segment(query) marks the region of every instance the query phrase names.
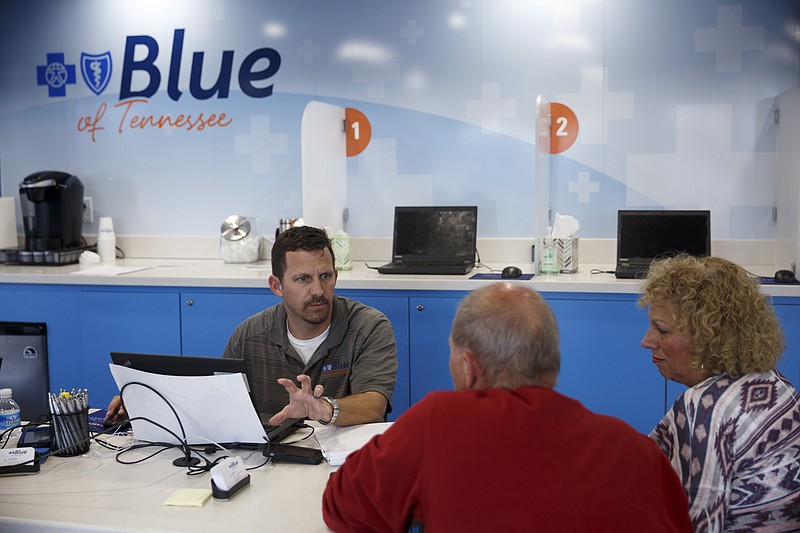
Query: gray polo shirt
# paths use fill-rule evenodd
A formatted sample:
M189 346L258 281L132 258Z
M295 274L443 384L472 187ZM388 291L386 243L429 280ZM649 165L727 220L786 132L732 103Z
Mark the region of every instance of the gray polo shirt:
M326 396L337 398L370 391L379 392L385 396L389 405L387 412L391 411L391 402L398 366L394 333L389 320L378 310L347 298L334 296L333 303L332 321L329 334L306 365L290 343L287 332L287 316L282 302L252 316L236 328L229 340L223 357L245 359L248 379L258 413L276 414L289 403L288 393L276 380L283 377L296 381L297 374L310 375L313 385L323 384Z

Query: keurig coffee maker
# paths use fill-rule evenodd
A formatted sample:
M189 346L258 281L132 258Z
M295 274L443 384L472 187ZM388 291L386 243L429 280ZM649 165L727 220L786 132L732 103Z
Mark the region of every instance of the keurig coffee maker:
M19 186L20 199L25 239L24 249L0 251L0 261L14 263L47 264L59 265L77 262L82 250L82 221L84 186L76 176L61 171L43 171L28 175Z

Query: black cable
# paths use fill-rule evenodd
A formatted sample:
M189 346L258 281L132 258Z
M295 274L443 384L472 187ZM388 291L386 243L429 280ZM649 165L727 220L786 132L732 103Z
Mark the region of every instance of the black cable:
M203 457L205 464L201 465L193 465L188 467L187 475L193 476L205 474L205 473L210 471L211 469L219 464L219 462L229 457L229 455L224 455L216 458L214 461L210 461L206 458Z
M129 385L140 385L151 390L161 397L174 413L184 437L182 438L168 428L146 417L133 417L128 420L140 420L148 422L158 427L173 436L181 444L156 442L146 442L121 449L117 448L116 461L122 464L136 464L147 460L167 450L179 448L184 452L184 456L172 462L177 466L190 466L190 476L210 470L209 461L202 456L192 458L191 454L194 450L186 442L185 430L177 413L168 400L159 392L146 384L138 382L131 382L122 387L120 393L121 399L124 389ZM63 451L93 440L106 448L112 449L110 444L98 438L99 436L110 434L116 430L110 428L101 432L95 432L87 438L60 449L53 449L30 460L17 464L0 467L0 474L12 471L21 466L33 464L37 461L41 462L51 455L56 455ZM159 449L147 456L133 461L124 461L121 456L128 451L141 449L150 447L159 447ZM37 426L46 425L46 421L39 423L30 423L21 427L26 428L32 425ZM6 429L0 434L1 438L18 427ZM207 464L193 471L192 468L201 463L201 459ZM6 439L2 447L10 440Z
M11 428L8 428L1 433L0 434L0 439L4 442L0 447L0 449L4 449L10 440L10 432L13 432L14 429L20 428L24 431L27 427L38 427L49 423L49 414L41 414L36 416L33 420L23 425L15 426ZM44 421L39 422L40 418ZM9 434L8 437L5 435Z
M177 448L184 449L181 445L172 443L150 442L142 442L126 448L118 453L115 458L118 463L128 465L139 464L165 451ZM122 455L129 451L142 449L151 447L158 447L160 448L146 457L131 461L126 461L122 460Z
M40 464L48 457L51 455L57 455L61 452L90 441L94 439L94 436L89 436L88 438L80 440L62 448L53 449L51 448L49 452L43 453L33 459L17 464L0 467L0 475L21 466L29 464L33 464L38 460ZM36 425L43 425L43 422ZM26 427L31 424L27 424ZM16 428L10 428L15 430Z
M120 399L124 404L124 390L131 385L138 385L150 390L160 397L173 413L180 428L182 438L177 435L173 432L162 425L155 422L149 419L141 417L135 418L130 420L141 419L155 425L171 434L182 444L182 448L184 452L184 457L173 460L173 465L181 467L190 466L195 466L200 463L200 459L196 457L191 457L191 449L186 441L186 436L185 429L180 418L175 409L166 397L154 388L144 383L132 381L124 385L120 390Z
M306 435L301 438L288 442L280 442L280 444L291 445L301 442L308 439L315 434L315 428L312 426L307 424L303 424L296 427L299 429L310 429L311 431Z
M611 270L591 269L590 272L592 274L599 274L603 273L608 274L615 274L615 271Z
M258 469L264 466L269 463L270 463L270 459L268 456L265 461L259 465L252 467L247 467L246 469L247 471L254 470Z
M0 434L0 440L5 439L3 442L2 446L0 446L0 449L3 449L10 440L10 433L12 432L20 426L13 426L15 427L8 428L1 433Z

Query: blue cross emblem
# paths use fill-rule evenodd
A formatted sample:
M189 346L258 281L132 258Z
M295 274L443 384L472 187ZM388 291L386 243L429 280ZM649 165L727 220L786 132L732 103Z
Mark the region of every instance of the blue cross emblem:
M75 65L65 65L64 53L47 53L47 64L43 66L37 66L37 85L48 85L49 97L62 97L66 96L66 84L76 84L76 69Z

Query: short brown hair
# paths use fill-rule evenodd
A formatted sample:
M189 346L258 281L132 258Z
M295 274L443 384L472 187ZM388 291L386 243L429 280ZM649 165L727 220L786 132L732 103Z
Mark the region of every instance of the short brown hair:
M272 247L271 255L272 273L282 282L286 267L286 253L299 250L306 251L315 251L328 249L331 255L332 267L335 263L334 254L330 240L327 235L325 229L309 226L296 226L288 229L278 235Z
M772 370L782 355L785 347L782 328L766 295L761 292L759 284L743 269L730 261L715 257L694 257L684 254L655 262L649 270L639 302L643 306L659 305L671 307L676 330L692 338L692 365L696 368L700 366L712 374L726 374L736 377L746 373Z

